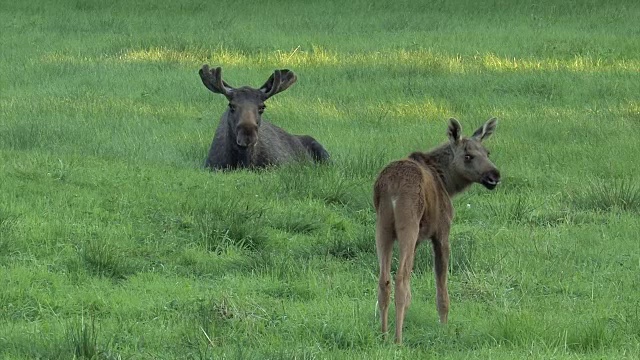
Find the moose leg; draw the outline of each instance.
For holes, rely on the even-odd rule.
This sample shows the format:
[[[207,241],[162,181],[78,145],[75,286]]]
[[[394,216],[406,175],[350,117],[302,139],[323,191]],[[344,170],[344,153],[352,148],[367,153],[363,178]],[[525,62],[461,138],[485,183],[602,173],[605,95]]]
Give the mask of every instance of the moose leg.
[[[447,285],[448,269],[450,250],[448,231],[442,236],[433,239],[434,264],[434,268],[436,284],[436,289],[437,307],[441,324],[446,324],[448,320],[449,298]]]
[[[384,224],[385,217],[379,216],[376,224],[376,245],[379,262],[380,275],[379,275],[378,298],[378,305],[380,313],[381,325],[381,330],[386,340],[388,326],[388,314],[391,286],[391,265],[393,245],[394,240],[393,238],[392,223]]]
[[[396,276],[395,295],[396,319],[396,326],[395,339],[398,344],[402,343],[402,331],[405,313],[410,304],[411,300],[410,278],[413,267],[415,252],[419,231],[419,223],[417,222],[406,225],[398,230],[397,234],[399,245],[399,254],[400,260]]]

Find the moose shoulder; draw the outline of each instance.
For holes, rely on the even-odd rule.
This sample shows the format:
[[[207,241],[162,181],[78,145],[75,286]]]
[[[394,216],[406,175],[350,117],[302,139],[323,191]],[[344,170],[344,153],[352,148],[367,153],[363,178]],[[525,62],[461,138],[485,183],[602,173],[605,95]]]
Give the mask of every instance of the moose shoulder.
[[[224,95],[229,101],[228,107],[221,117],[219,124],[217,128],[204,167],[215,169],[256,168],[280,164],[290,161],[312,161],[321,162],[329,159],[329,155],[322,145],[309,135],[291,135],[281,128],[262,119],[262,115],[266,107],[265,101],[276,94],[285,90],[295,83],[297,76],[290,70],[275,70],[263,86],[257,89],[246,86],[234,88],[222,79],[221,68],[211,69],[205,65],[198,71],[203,83],[212,92]]]

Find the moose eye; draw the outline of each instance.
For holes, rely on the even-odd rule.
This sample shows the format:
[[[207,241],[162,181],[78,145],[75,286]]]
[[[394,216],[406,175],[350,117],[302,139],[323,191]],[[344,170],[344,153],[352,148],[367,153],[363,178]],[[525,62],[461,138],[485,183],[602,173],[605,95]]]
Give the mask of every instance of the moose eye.
[[[258,111],[261,115],[263,113],[266,108],[266,105],[261,105],[258,109]]]
[[[465,161],[471,161],[473,158],[473,156],[469,154],[466,154],[464,157]]]
[[[229,110],[231,113],[235,112],[236,108],[236,106],[235,105],[230,103],[228,106],[229,106]]]

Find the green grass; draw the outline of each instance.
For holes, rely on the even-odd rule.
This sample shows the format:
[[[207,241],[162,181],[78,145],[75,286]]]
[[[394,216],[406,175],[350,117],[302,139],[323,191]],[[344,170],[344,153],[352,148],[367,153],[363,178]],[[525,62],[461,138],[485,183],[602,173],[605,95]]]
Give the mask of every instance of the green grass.
[[[352,1],[256,1],[210,2],[180,1],[2,1],[0,20],[0,258],[0,359],[207,359],[516,358],[638,358],[640,354],[640,246],[638,241],[640,200],[640,97],[640,4],[636,1]],[[452,231],[451,312],[448,326],[438,325],[430,247],[420,246],[412,282],[413,300],[406,319],[404,346],[382,342],[375,316],[377,276],[371,191],[376,174],[388,162],[445,142],[447,118],[458,117],[467,135],[492,115],[501,119],[496,133],[487,144],[505,179],[494,193],[477,186],[455,199],[456,215]],[[265,117],[293,133],[312,133],[334,157],[328,166],[291,165],[257,172],[210,173],[201,168],[225,100],[204,89],[196,72],[203,63],[222,66],[226,80],[233,85],[261,85],[275,68],[290,68],[298,74],[298,84],[269,101]]]

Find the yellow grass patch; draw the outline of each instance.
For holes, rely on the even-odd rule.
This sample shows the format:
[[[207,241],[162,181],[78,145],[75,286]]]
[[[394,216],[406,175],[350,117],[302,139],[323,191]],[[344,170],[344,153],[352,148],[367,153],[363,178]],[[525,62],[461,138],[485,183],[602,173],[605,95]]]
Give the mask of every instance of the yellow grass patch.
[[[47,63],[85,63],[89,62],[152,63],[165,62],[182,64],[188,66],[197,66],[204,63],[210,63],[222,66],[248,66],[255,67],[256,65],[286,67],[356,66],[389,66],[412,67],[452,73],[478,72],[486,70],[502,72],[535,71],[553,71],[564,70],[580,72],[625,71],[640,71],[640,60],[605,60],[588,56],[576,56],[572,59],[532,58],[509,58],[490,53],[467,56],[440,54],[425,50],[393,50],[357,53],[340,53],[315,46],[308,50],[303,50],[299,47],[289,50],[280,50],[250,54],[224,49],[202,49],[178,50],[162,47],[144,49],[130,49],[116,55],[93,58],[56,52],[44,55],[40,61]]]

